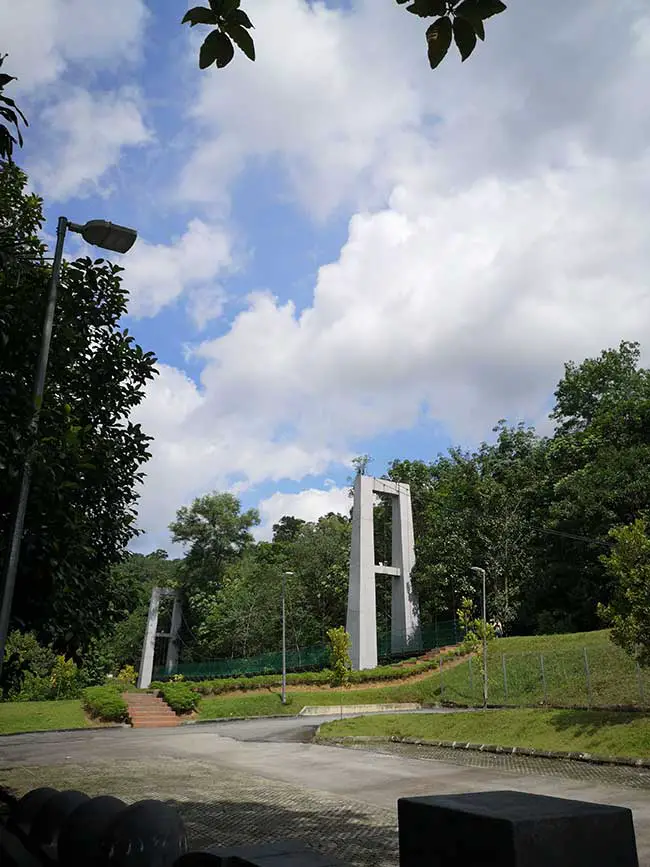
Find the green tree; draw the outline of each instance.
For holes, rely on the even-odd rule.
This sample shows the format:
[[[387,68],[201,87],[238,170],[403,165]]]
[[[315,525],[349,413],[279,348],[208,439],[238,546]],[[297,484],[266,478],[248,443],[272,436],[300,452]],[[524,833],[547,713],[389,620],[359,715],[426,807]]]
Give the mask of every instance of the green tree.
[[[306,644],[325,642],[328,628],[345,620],[349,572],[349,558],[351,534],[351,524],[349,519],[341,515],[331,514],[320,518],[317,522],[305,524],[298,536],[287,552],[288,569],[294,572],[297,579],[292,596],[293,615],[297,628]]]
[[[397,4],[405,6],[408,12],[425,19],[435,19],[426,29],[427,54],[431,68],[436,68],[446,56],[451,45],[454,41],[463,61],[471,55],[478,41],[485,38],[485,21],[505,10],[507,6],[500,0],[396,0]],[[254,27],[247,13],[240,8],[240,0],[209,0],[209,6],[190,8],[181,21],[191,26],[206,25],[212,28],[202,44],[199,55],[199,67],[204,69],[212,65],[222,68],[229,64],[234,56],[236,45],[251,61],[255,61],[255,47],[250,31]]]
[[[614,544],[610,553],[601,557],[602,563],[615,582],[612,600],[607,606],[599,605],[599,614],[611,628],[611,639],[644,666],[650,665],[650,545],[649,526],[646,518],[637,518],[633,523],[611,529],[609,536]]]
[[[184,506],[177,511],[176,520],[169,525],[173,543],[180,543],[189,548],[183,566],[183,573],[191,584],[218,586],[225,566],[253,544],[252,528],[260,523],[259,512],[254,508],[242,513],[240,499],[229,493],[214,492],[195,499],[190,507]]]
[[[177,511],[176,520],[169,525],[173,541],[186,547],[187,553],[179,569],[179,584],[183,595],[185,627],[181,637],[188,647],[194,646],[196,652],[204,653],[210,644],[202,630],[206,629],[206,622],[214,621],[218,595],[223,587],[225,571],[255,543],[250,530],[260,522],[259,513],[253,508],[242,513],[240,501],[233,494],[214,492],[195,499],[191,506],[183,506]]]
[[[121,268],[101,260],[81,259],[63,266],[38,439],[33,443],[27,435],[32,411],[31,394],[40,341],[49,269],[38,234],[43,222],[41,199],[26,193],[27,177],[13,162],[0,162],[0,225],[21,252],[5,262],[0,274],[0,557],[5,559],[26,450],[34,450],[33,472],[13,608],[13,626],[35,631],[40,640],[71,656],[130,611],[130,584],[112,578],[111,567],[123,559],[126,547],[138,532],[135,526],[136,483],[144,477],[140,467],[149,457],[149,437],[128,417],[144,396],[146,383],[156,374],[153,353],[144,351],[119,323],[127,308],[128,295],[120,276]]]
[[[273,537],[273,542],[279,543],[286,542],[294,542],[306,522],[302,519],[291,516],[283,516],[278,523],[274,524],[272,528]]]
[[[614,584],[599,558],[608,545],[608,533],[615,526],[632,523],[648,505],[650,486],[650,373],[639,366],[640,352],[638,343],[622,342],[618,348],[605,350],[598,357],[584,360],[581,364],[569,363],[556,391],[556,405],[552,416],[558,425],[548,450],[547,483],[548,517],[545,526],[549,532],[544,548],[545,568],[530,600],[547,629],[549,618],[559,618],[567,630],[597,628],[596,604],[609,604]]]

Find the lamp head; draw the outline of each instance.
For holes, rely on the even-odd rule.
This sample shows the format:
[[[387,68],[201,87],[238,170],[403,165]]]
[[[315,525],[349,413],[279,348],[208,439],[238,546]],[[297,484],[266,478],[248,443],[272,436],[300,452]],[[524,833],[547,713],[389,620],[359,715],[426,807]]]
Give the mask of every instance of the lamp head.
[[[113,252],[124,253],[128,252],[134,244],[137,238],[137,230],[102,220],[92,220],[82,225],[72,223],[68,224],[69,229],[81,235],[87,243]]]

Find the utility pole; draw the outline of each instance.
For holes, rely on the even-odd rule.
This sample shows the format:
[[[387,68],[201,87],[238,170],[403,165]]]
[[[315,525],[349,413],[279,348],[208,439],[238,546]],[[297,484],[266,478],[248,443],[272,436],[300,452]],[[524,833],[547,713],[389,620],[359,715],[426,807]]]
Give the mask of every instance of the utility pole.
[[[486,570],[480,567],[471,567],[471,571],[482,576],[482,609],[483,631],[483,707],[487,709],[488,697],[488,682],[487,659],[487,616],[486,593]]]

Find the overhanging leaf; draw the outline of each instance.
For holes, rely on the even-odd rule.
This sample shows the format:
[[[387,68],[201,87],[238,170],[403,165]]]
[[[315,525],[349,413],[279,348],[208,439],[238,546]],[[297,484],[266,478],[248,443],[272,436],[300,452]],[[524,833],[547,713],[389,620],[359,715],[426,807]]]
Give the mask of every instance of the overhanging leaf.
[[[2,88],[11,81],[16,79],[17,77],[6,74],[0,74],[0,88]],[[404,1],[407,2],[407,0]]]
[[[219,7],[219,14],[224,18],[228,19],[234,10],[238,9],[240,5],[240,0],[217,0]]]
[[[218,21],[217,15],[211,9],[204,7],[195,7],[187,11],[181,23],[189,22],[191,27],[200,24],[216,25]]]
[[[226,34],[219,30],[213,30],[206,38],[201,46],[199,60],[199,65],[201,69],[205,69],[215,62],[218,68],[223,68],[231,61],[234,55],[234,48],[230,39]]]
[[[477,36],[473,25],[465,18],[455,17],[453,23],[453,32],[454,38],[462,59],[464,61],[472,54],[477,42]]]
[[[228,24],[236,24],[249,29],[254,29],[254,26],[246,12],[240,9],[235,9],[228,18]]]
[[[421,17],[432,17],[437,15],[441,16],[445,14],[447,10],[447,5],[446,0],[413,0],[410,6],[407,7],[407,11]]]
[[[500,0],[476,0],[479,13],[482,19],[485,20],[506,10],[507,6]]]
[[[252,37],[244,27],[238,24],[232,24],[228,21],[224,26],[225,31],[251,61],[255,61],[255,47]]]
[[[483,20],[479,12],[476,0],[463,0],[454,10],[454,16],[465,18],[471,23],[478,38],[484,41],[485,35],[485,29],[483,24]]]
[[[439,65],[446,55],[451,44],[452,38],[452,25],[451,20],[447,17],[441,17],[434,22],[426,31],[426,35],[428,47],[428,57],[431,68],[434,69]]]

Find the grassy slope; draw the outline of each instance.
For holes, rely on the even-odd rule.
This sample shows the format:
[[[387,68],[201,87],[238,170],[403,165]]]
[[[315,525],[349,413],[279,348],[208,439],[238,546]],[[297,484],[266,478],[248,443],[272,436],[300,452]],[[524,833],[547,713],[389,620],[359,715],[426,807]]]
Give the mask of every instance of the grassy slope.
[[[383,736],[410,737],[435,740],[472,742],[536,748],[548,750],[585,752],[604,755],[650,758],[650,717],[637,713],[590,711],[517,709],[513,710],[471,712],[454,714],[365,717],[328,723],[321,727],[320,734],[325,737],[362,736]]]
[[[81,706],[81,702],[76,699],[66,701],[57,701],[0,703],[0,734],[61,729],[84,728],[90,725]]]
[[[490,643],[488,656],[489,700],[495,704],[527,705],[543,704],[544,690],[541,675],[540,655],[544,655],[547,700],[549,704],[587,705],[589,701],[586,683],[583,648],[587,647],[593,705],[640,704],[640,687],[635,666],[625,654],[610,642],[607,631],[561,635],[505,638]],[[472,676],[470,681],[470,664],[466,661],[443,672],[442,683],[438,673],[417,681],[360,690],[348,689],[343,692],[343,704],[362,704],[388,702],[419,702],[425,704],[439,703],[441,699],[471,706],[481,705],[482,689],[479,661],[476,657],[471,664]],[[289,705],[281,706],[278,690],[226,698],[210,697],[203,699],[199,712],[200,718],[207,719],[219,717],[295,713],[305,705],[337,705],[340,701],[340,691],[326,688],[321,691],[302,692],[298,690],[288,693]],[[650,670],[641,675],[645,701],[650,705]],[[504,695],[503,662],[505,654],[508,677],[508,701]]]
[[[610,642],[608,631],[562,635],[507,638],[491,642],[488,653],[489,699],[493,704],[532,705],[545,703],[545,694],[541,658],[543,654],[547,704],[588,706],[590,700],[584,655],[585,647],[587,651],[592,704],[596,706],[637,705],[650,702],[650,671],[641,673],[641,683],[635,665],[622,651]],[[470,680],[470,664],[465,662],[443,677],[444,700],[470,705],[481,704],[482,688],[479,660],[475,658],[471,663],[472,675]],[[508,686],[507,697],[504,689],[503,660],[505,656]]]
[[[488,665],[490,703],[505,703],[502,660],[505,654],[508,674],[508,704],[538,704],[544,702],[539,654],[544,654],[548,703],[584,705],[588,703],[584,665],[583,647],[588,647],[593,704],[609,705],[640,703],[640,689],[636,670],[632,662],[610,642],[606,631],[579,634],[506,638],[490,643]],[[442,698],[461,704],[476,705],[481,703],[481,686],[479,662],[476,658],[472,661],[471,691],[468,661],[444,671],[442,681],[438,673],[416,681],[361,689],[309,691],[291,690],[288,694],[288,705],[282,706],[278,688],[228,697],[207,697],[202,699],[198,715],[200,719],[297,713],[304,705],[364,704],[390,702],[419,702],[425,704],[438,704]],[[87,724],[79,702],[0,703],[0,733],[46,729],[83,727]],[[645,702],[650,706],[650,671],[646,671],[642,678]]]

